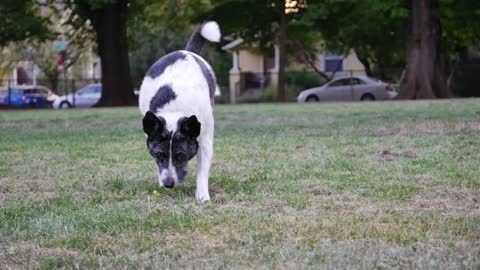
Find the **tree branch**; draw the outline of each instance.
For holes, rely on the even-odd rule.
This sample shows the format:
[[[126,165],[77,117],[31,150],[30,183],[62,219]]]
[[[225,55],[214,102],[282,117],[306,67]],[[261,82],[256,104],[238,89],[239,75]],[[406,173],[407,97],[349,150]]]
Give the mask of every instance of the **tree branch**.
[[[310,65],[311,68],[323,78],[328,81],[330,80],[329,77],[325,73],[321,71],[315,66],[314,59],[311,59],[311,57],[308,53],[306,49],[301,42],[297,41],[294,43],[296,43],[302,53],[304,59],[303,59],[306,63]]]

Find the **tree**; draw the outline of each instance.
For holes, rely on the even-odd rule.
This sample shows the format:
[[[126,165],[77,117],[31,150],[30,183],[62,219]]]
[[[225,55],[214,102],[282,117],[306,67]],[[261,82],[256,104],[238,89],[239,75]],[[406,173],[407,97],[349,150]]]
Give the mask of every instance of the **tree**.
[[[239,37],[243,38],[248,46],[254,47],[264,52],[272,49],[276,43],[279,47],[279,67],[277,97],[277,101],[285,101],[285,69],[287,53],[286,45],[291,41],[288,36],[290,32],[289,24],[296,18],[301,17],[304,12],[303,9],[299,8],[293,12],[287,14],[285,8],[288,1],[284,0],[223,0],[215,2],[212,9],[200,16],[200,20],[211,19],[221,22],[222,32],[232,37]],[[299,3],[304,1],[291,1]]]
[[[468,46],[478,46],[480,39],[480,23],[477,18],[480,13],[480,5],[478,1],[472,0],[461,0],[457,1],[447,0],[411,0],[410,5],[410,14],[409,18],[410,30],[409,45],[407,51],[407,66],[399,97],[403,99],[436,98],[443,98],[452,96],[446,80],[453,71],[451,67],[451,58],[461,56]]]
[[[410,40],[407,52],[407,63],[404,81],[400,91],[399,98],[404,99],[414,99],[443,97],[448,97],[446,78],[446,59],[441,47],[441,33],[440,22],[438,16],[435,12],[438,8],[439,3],[438,0],[412,0],[410,3],[411,10],[409,18],[410,20]]]
[[[305,29],[314,29],[320,33],[325,43],[325,49],[330,52],[342,54],[348,54],[352,49],[364,67],[367,75],[387,80],[393,79],[393,74],[389,71],[393,69],[400,69],[404,64],[404,44],[406,35],[405,26],[408,11],[405,6],[403,0],[345,0],[341,1],[335,0],[325,0],[310,3],[306,12],[301,21],[306,25]]]
[[[97,43],[97,50],[101,60],[102,82],[102,96],[96,106],[118,106],[133,105],[137,103],[137,99],[133,91],[128,54],[127,25],[128,17],[141,9],[146,2],[142,1],[114,0],[71,0],[66,2],[67,6],[72,12],[68,23],[77,28],[84,28],[88,29],[90,24],[94,31]]]
[[[9,42],[20,41],[27,39],[46,39],[52,36],[47,26],[49,22],[48,19],[40,16],[39,7],[35,1],[31,0],[2,0],[0,3],[0,47],[7,45]]]
[[[179,1],[175,0],[157,0],[146,4],[141,16],[131,16],[128,23],[128,37],[130,48],[129,56],[130,60],[132,77],[135,88],[139,87],[149,67],[157,60],[161,57],[175,50],[183,49],[191,33],[198,27],[198,23],[192,23],[192,19],[198,14],[204,12],[210,7],[209,3],[202,0]]]
[[[10,67],[14,67],[15,63],[26,60],[30,61],[38,67],[48,80],[50,89],[56,92],[58,87],[60,71],[58,69],[56,61],[54,46],[54,42],[50,41],[27,41],[19,42],[11,43],[0,55],[0,60],[2,62]],[[66,71],[75,63],[83,52],[85,48],[76,47],[75,44],[71,44],[64,53],[65,57],[63,70]]]

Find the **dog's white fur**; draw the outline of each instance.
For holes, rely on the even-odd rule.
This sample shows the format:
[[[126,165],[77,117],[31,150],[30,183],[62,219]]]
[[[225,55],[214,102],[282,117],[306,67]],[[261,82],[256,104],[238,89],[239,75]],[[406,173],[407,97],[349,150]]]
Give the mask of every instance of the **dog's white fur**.
[[[200,134],[198,138],[199,148],[197,153],[198,167],[198,173],[196,179],[196,191],[195,195],[197,200],[202,202],[210,200],[208,185],[209,172],[213,155],[214,122],[212,105],[208,83],[200,67],[195,58],[199,59],[212,71],[210,65],[198,55],[192,52],[184,50],[180,52],[185,53],[186,57],[183,61],[177,61],[166,68],[164,72],[159,76],[153,79],[148,76],[145,77],[140,89],[139,100],[139,109],[144,116],[150,108],[150,102],[160,87],[166,84],[170,85],[176,96],[176,98],[162,107],[161,109],[153,113],[158,117],[163,117],[166,121],[168,131],[176,131],[178,120],[182,117],[196,116],[201,125]],[[202,36],[211,41],[219,41],[220,37],[220,32],[218,26],[215,22],[209,22],[204,25],[201,31]]]
[[[221,37],[220,31],[219,27],[217,23],[212,21],[213,22],[208,22],[202,27],[201,34],[203,37],[212,42],[219,42]]]

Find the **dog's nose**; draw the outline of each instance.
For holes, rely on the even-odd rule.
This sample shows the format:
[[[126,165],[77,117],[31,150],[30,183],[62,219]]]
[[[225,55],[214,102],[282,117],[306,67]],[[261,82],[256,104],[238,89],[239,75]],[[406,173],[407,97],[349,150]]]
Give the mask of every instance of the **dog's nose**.
[[[173,188],[175,184],[175,182],[173,178],[169,177],[168,177],[163,183],[166,188]]]

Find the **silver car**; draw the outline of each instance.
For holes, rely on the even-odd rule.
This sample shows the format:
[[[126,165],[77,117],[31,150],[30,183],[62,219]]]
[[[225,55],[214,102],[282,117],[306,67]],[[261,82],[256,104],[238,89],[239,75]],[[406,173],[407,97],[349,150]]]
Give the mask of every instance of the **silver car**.
[[[339,100],[344,101],[360,100],[364,101],[383,100],[393,99],[397,94],[393,86],[390,84],[364,76],[353,76],[351,77],[341,77],[333,80],[320,87],[313,88],[302,91],[297,98],[299,103],[307,102],[328,101],[335,101]]]
[[[53,104],[53,108],[58,109],[63,109],[75,107],[76,108],[88,108],[93,106],[99,101],[102,92],[102,88],[101,84],[92,84],[88,85],[74,93],[57,98]]]

